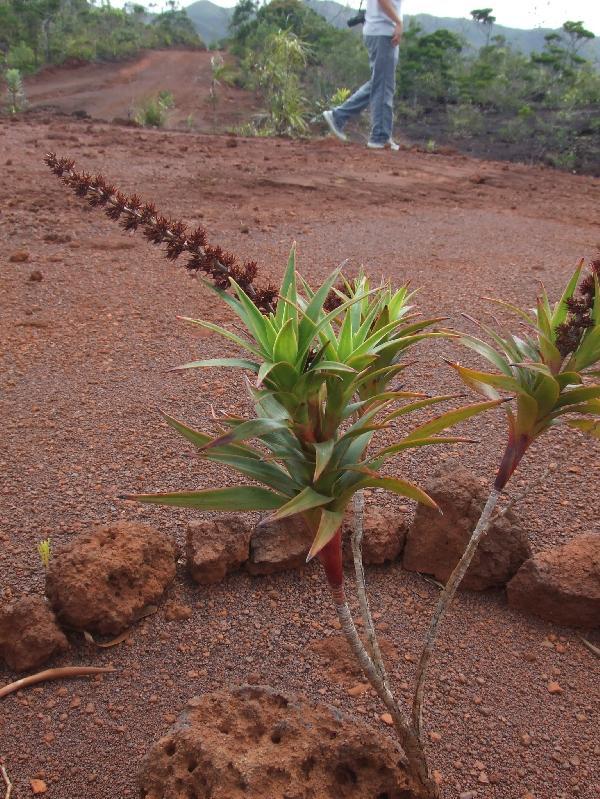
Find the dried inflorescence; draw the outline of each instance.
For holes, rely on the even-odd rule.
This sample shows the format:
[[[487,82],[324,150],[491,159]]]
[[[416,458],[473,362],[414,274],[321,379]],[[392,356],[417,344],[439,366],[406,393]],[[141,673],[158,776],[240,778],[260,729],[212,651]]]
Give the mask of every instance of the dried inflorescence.
[[[324,311],[330,312],[339,307],[344,302],[340,294],[346,290],[346,286],[340,283],[329,291],[323,304]]]
[[[118,222],[125,231],[134,231],[141,227],[146,240],[156,245],[165,244],[165,258],[174,261],[184,253],[189,255],[185,268],[192,272],[205,272],[219,289],[229,289],[232,280],[246,292],[262,313],[273,312],[277,301],[277,289],[269,286],[263,288],[253,285],[259,268],[254,260],[240,264],[235,256],[219,247],[208,245],[206,231],[200,227],[190,231],[183,222],[160,215],[153,203],[143,203],[137,193],[127,197],[113,185],[108,183],[102,175],[93,176],[84,172],[75,172],[73,159],[59,158],[53,153],[48,153],[44,160],[51,170],[56,175],[80,197],[85,198],[91,207],[104,207],[107,217]]]
[[[582,282],[579,289],[580,297],[571,297],[566,302],[569,313],[566,321],[557,327],[556,346],[563,358],[576,350],[586,330],[593,324],[591,314],[593,308],[595,296],[595,277],[600,278],[600,258],[591,262],[591,272]]]

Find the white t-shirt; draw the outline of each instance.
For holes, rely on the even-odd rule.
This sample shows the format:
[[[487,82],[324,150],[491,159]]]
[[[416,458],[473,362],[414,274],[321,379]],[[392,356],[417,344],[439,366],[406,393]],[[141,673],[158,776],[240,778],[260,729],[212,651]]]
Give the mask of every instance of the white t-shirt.
[[[363,29],[363,35],[376,36],[393,36],[395,24],[380,7],[379,0],[367,0],[366,11],[366,17]],[[401,18],[401,0],[390,0],[399,18]]]

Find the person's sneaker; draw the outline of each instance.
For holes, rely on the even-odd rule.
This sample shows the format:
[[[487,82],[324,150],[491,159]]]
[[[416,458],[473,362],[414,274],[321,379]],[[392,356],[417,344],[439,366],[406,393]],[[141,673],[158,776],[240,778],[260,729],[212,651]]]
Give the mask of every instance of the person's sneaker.
[[[400,146],[390,138],[386,143],[368,141],[366,146],[370,149],[382,150],[388,147],[392,151],[399,151]]]
[[[334,118],[332,110],[327,110],[323,113],[323,117],[327,124],[331,132],[339,139],[344,142],[348,141],[348,137],[343,132],[336,124]]]

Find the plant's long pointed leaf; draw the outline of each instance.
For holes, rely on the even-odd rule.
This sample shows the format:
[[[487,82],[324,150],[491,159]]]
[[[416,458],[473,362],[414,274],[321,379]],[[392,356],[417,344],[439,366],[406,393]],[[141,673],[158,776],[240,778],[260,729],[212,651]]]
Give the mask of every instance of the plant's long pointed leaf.
[[[321,495],[309,486],[284,504],[279,507],[275,514],[273,514],[265,521],[275,521],[325,505],[333,501],[333,497]]]
[[[335,511],[321,510],[321,516],[319,526],[307,557],[307,562],[317,555],[335,535],[343,522],[344,515],[344,511]]]
[[[483,299],[494,303],[518,315],[531,326],[536,327],[536,321],[535,317],[514,304],[500,299],[484,296]]]
[[[247,369],[258,374],[259,366],[256,362],[244,359],[234,358],[213,358],[211,359],[206,359],[190,362],[177,367],[173,367],[170,371],[179,371],[197,368],[217,367],[236,368],[240,368]]]
[[[258,418],[243,422],[233,429],[223,435],[213,439],[202,447],[202,451],[214,447],[221,447],[227,444],[245,441],[254,438],[262,438],[269,433],[288,429],[287,424],[283,421],[279,419]]]
[[[212,436],[195,430],[165,413],[161,410],[161,415],[168,424],[190,442],[201,449],[214,438]],[[239,444],[232,444],[223,446],[223,449],[231,454],[236,454],[243,457],[257,460],[261,458],[261,453],[247,446]]]
[[[293,479],[278,465],[265,459],[257,460],[253,458],[243,457],[218,450],[206,450],[204,457],[208,460],[226,465],[258,482],[263,483],[278,492],[291,497],[302,487]]]
[[[399,408],[384,418],[383,422],[387,422],[416,410],[436,404],[458,398],[462,395],[450,395],[435,397],[430,397],[407,404]]]
[[[475,337],[468,335],[462,335],[458,338],[460,343],[472,349],[492,363],[497,368],[506,375],[510,377],[512,374],[510,367],[506,358],[485,342]]]
[[[297,304],[296,273],[296,243],[294,242],[289,254],[287,267],[284,275],[280,289],[280,295],[289,300],[292,304]],[[280,328],[283,325],[286,312],[286,305],[282,303],[277,306],[276,315],[277,324]]]
[[[314,446],[316,455],[314,477],[314,482],[318,482],[317,481],[327,466],[334,450],[335,442],[332,438],[326,441],[317,443]]]
[[[561,407],[578,403],[585,402],[589,400],[600,398],[600,386],[584,386],[561,393],[561,394],[556,403],[557,407]]]
[[[252,345],[252,343],[235,334],[223,327],[204,320],[199,320],[181,316],[177,318],[187,323],[207,329],[217,333],[227,339],[235,343],[240,347],[250,352],[254,355],[260,358],[262,354],[259,349]]]
[[[506,401],[501,399],[499,400],[492,400],[462,407],[445,413],[424,424],[413,429],[410,434],[403,439],[405,441],[412,441],[416,439],[420,439],[434,435],[482,412],[498,406]]]
[[[290,364],[294,364],[298,356],[298,345],[294,325],[294,319],[289,318],[281,328],[277,334],[273,347],[273,360],[276,362],[284,362]]]
[[[232,279],[230,280],[240,304],[244,310],[246,318],[245,323],[250,333],[263,348],[266,354],[270,351],[270,342],[267,327],[273,328],[272,324],[268,318],[261,313],[256,306],[240,286]]]
[[[555,378],[559,384],[562,392],[565,388],[570,385],[580,385],[582,382],[582,378],[579,373],[570,371],[570,372],[565,371],[555,375]]]
[[[424,491],[418,486],[408,481],[391,477],[384,477],[366,468],[357,468],[356,472],[365,473],[365,477],[360,479],[357,483],[348,490],[352,494],[363,488],[382,488],[389,491],[414,500],[433,508],[438,508],[437,503]],[[341,498],[345,499],[344,494]]]
[[[570,419],[565,423],[569,426],[577,429],[593,438],[600,440],[600,422],[592,419]]]
[[[378,462],[381,458],[385,459],[402,451],[418,447],[440,444],[473,443],[478,443],[477,439],[453,436],[430,436],[401,442],[397,444],[391,445],[380,450],[369,459],[369,462]],[[378,466],[373,468],[379,468],[379,463]]]
[[[560,299],[555,306],[551,321],[551,328],[556,331],[557,326],[563,323],[567,317],[568,311],[567,300],[572,297],[576,289],[584,263],[582,258],[579,264],[568,283]]]

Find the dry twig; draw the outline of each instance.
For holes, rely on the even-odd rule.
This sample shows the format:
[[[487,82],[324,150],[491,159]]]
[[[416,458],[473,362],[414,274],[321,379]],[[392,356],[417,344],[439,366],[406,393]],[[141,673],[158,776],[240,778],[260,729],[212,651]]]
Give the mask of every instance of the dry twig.
[[[117,670],[113,667],[70,666],[64,667],[49,669],[17,680],[0,688],[0,698],[3,698],[14,692],[19,690],[41,682],[66,678],[71,678],[113,672]]]
[[[13,785],[10,779],[6,769],[3,765],[0,768],[0,772],[2,776],[6,789],[4,799],[10,799],[12,793],[12,789]]]
[[[364,495],[362,491],[357,491],[354,496],[353,503],[353,531],[351,541],[360,609],[364,623],[367,636],[367,647],[374,664],[378,671],[385,687],[389,690],[389,682],[376,634],[368,599],[362,554],[362,544],[364,529]]]
[[[578,634],[578,636],[584,645],[590,652],[600,658],[600,648],[596,647],[592,643],[582,636]]]

